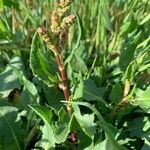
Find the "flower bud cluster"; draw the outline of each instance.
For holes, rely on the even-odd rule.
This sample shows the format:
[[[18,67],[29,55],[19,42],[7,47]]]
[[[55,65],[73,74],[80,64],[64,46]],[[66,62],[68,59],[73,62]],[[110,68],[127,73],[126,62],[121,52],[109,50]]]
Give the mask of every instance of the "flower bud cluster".
[[[43,40],[52,51],[56,54],[56,51],[58,51],[63,48],[66,42],[67,38],[67,33],[68,29],[75,21],[75,15],[70,15],[66,16],[67,13],[71,5],[72,1],[70,0],[61,0],[61,1],[58,5],[58,9],[53,12],[51,18],[51,24],[50,28],[51,30],[51,34],[49,35],[45,28],[46,27],[39,27],[38,32],[40,36],[41,36]]]
[[[75,15],[70,15],[65,17],[66,14],[70,8],[72,1],[70,0],[62,0],[58,5],[58,9],[55,11],[53,13],[51,17],[51,31],[55,34],[57,35],[61,33],[61,31],[65,29],[66,30],[73,24],[75,19]]]

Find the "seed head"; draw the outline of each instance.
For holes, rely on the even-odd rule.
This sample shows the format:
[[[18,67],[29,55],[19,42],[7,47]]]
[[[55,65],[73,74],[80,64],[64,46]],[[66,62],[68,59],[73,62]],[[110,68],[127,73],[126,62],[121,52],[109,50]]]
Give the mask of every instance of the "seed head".
[[[61,2],[57,5],[62,8],[63,8],[67,6],[70,6],[72,2],[72,0],[61,0]]]
[[[70,15],[66,17],[65,17],[62,22],[61,24],[61,28],[65,29],[66,28],[71,26],[74,22],[76,17],[74,16],[76,15]]]
[[[44,26],[40,27],[39,27],[37,31],[39,34],[40,35],[44,35],[46,32],[46,30]]]
[[[51,17],[51,24],[54,22],[58,22],[59,20],[59,18],[56,11],[54,11]]]

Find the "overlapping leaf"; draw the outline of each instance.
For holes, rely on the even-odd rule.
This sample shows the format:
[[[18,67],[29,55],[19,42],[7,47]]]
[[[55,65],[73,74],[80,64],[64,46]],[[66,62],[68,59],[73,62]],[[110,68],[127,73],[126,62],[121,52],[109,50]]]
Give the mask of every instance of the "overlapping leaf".
[[[20,87],[21,84],[18,77],[15,74],[15,73],[12,68],[8,65],[4,71],[0,74],[0,82],[1,80],[0,89],[0,97],[5,98],[6,98],[13,89],[16,88]],[[15,57],[10,61],[10,65],[18,68],[22,70],[23,68],[22,62],[20,57]]]
[[[36,32],[33,38],[31,47],[30,60],[30,65],[35,76],[42,80],[44,82],[49,86],[50,86],[54,83],[58,81],[57,76],[56,78],[57,67],[52,55],[49,50],[44,47],[44,43],[41,40],[37,33],[38,32]]]
[[[146,87],[148,88],[146,90],[142,90],[138,89],[136,92],[136,98],[132,100],[131,101],[132,104],[134,105],[138,105],[142,108],[146,110],[146,109],[150,109],[150,87]]]
[[[12,149],[21,150],[21,144],[23,144],[23,140],[22,140],[24,136],[24,129],[22,129],[21,125],[21,121],[19,117],[18,119],[18,109],[14,107],[10,106],[0,106],[0,144],[2,147],[2,149],[9,149],[10,144]]]
[[[42,128],[42,138],[39,142],[38,140],[37,146],[44,148],[46,150],[54,150],[55,148],[55,140],[53,130],[50,124],[50,119],[51,121],[52,114],[48,108],[40,106],[30,106],[42,119],[43,120],[45,125]]]

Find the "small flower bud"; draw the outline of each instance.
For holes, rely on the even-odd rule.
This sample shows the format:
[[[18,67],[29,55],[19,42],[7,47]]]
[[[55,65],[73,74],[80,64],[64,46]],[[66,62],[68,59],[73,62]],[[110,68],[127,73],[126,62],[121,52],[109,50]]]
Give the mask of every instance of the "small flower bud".
[[[57,5],[61,8],[63,8],[70,5],[72,2],[72,0],[61,0],[61,2]]]
[[[59,20],[59,18],[56,11],[55,10],[51,17],[51,23],[56,22],[60,21]]]
[[[66,28],[71,26],[74,22],[76,17],[74,16],[76,15],[70,15],[66,17],[65,17],[62,22],[61,24],[61,28],[65,29]]]
[[[44,35],[46,32],[46,30],[44,26],[40,27],[39,27],[37,31],[39,34],[40,35]]]
[[[72,0],[65,0],[65,6],[67,6],[71,4],[72,2]]]

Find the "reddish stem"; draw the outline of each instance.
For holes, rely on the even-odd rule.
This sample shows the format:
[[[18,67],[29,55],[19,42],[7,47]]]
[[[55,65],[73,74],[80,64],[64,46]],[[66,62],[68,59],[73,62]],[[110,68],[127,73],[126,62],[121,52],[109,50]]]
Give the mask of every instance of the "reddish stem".
[[[67,83],[67,78],[64,65],[63,66],[63,61],[62,61],[60,56],[57,54],[55,54],[55,58],[60,72],[62,82],[60,86],[63,91],[64,95],[67,105],[67,111],[70,112],[71,111],[68,101],[69,103],[69,91]]]
[[[63,60],[62,62],[61,56],[60,56],[56,46],[50,43],[51,41],[51,40],[45,28],[46,27],[40,27],[38,30],[39,35],[41,35],[43,39],[47,44],[47,46],[48,46],[50,50],[52,50],[55,56],[56,61],[58,66],[58,68],[60,72],[61,78],[61,82],[62,82],[60,86],[60,87],[63,91],[67,107],[67,111],[69,114],[70,116],[71,114],[71,109],[68,102],[69,102],[69,91],[67,83],[67,78],[64,65],[63,64]],[[73,132],[71,133],[71,137],[73,144],[76,140],[76,136],[75,132]]]
[[[55,58],[61,75],[62,85],[61,83],[61,88],[63,91],[64,95],[67,105],[67,111],[70,115],[71,109],[68,102],[69,102],[69,91],[67,83],[67,78],[64,65],[63,66],[63,62],[61,58],[58,54],[54,53],[55,54]],[[74,144],[76,140],[76,136],[75,132],[72,132],[71,135],[71,139]]]

